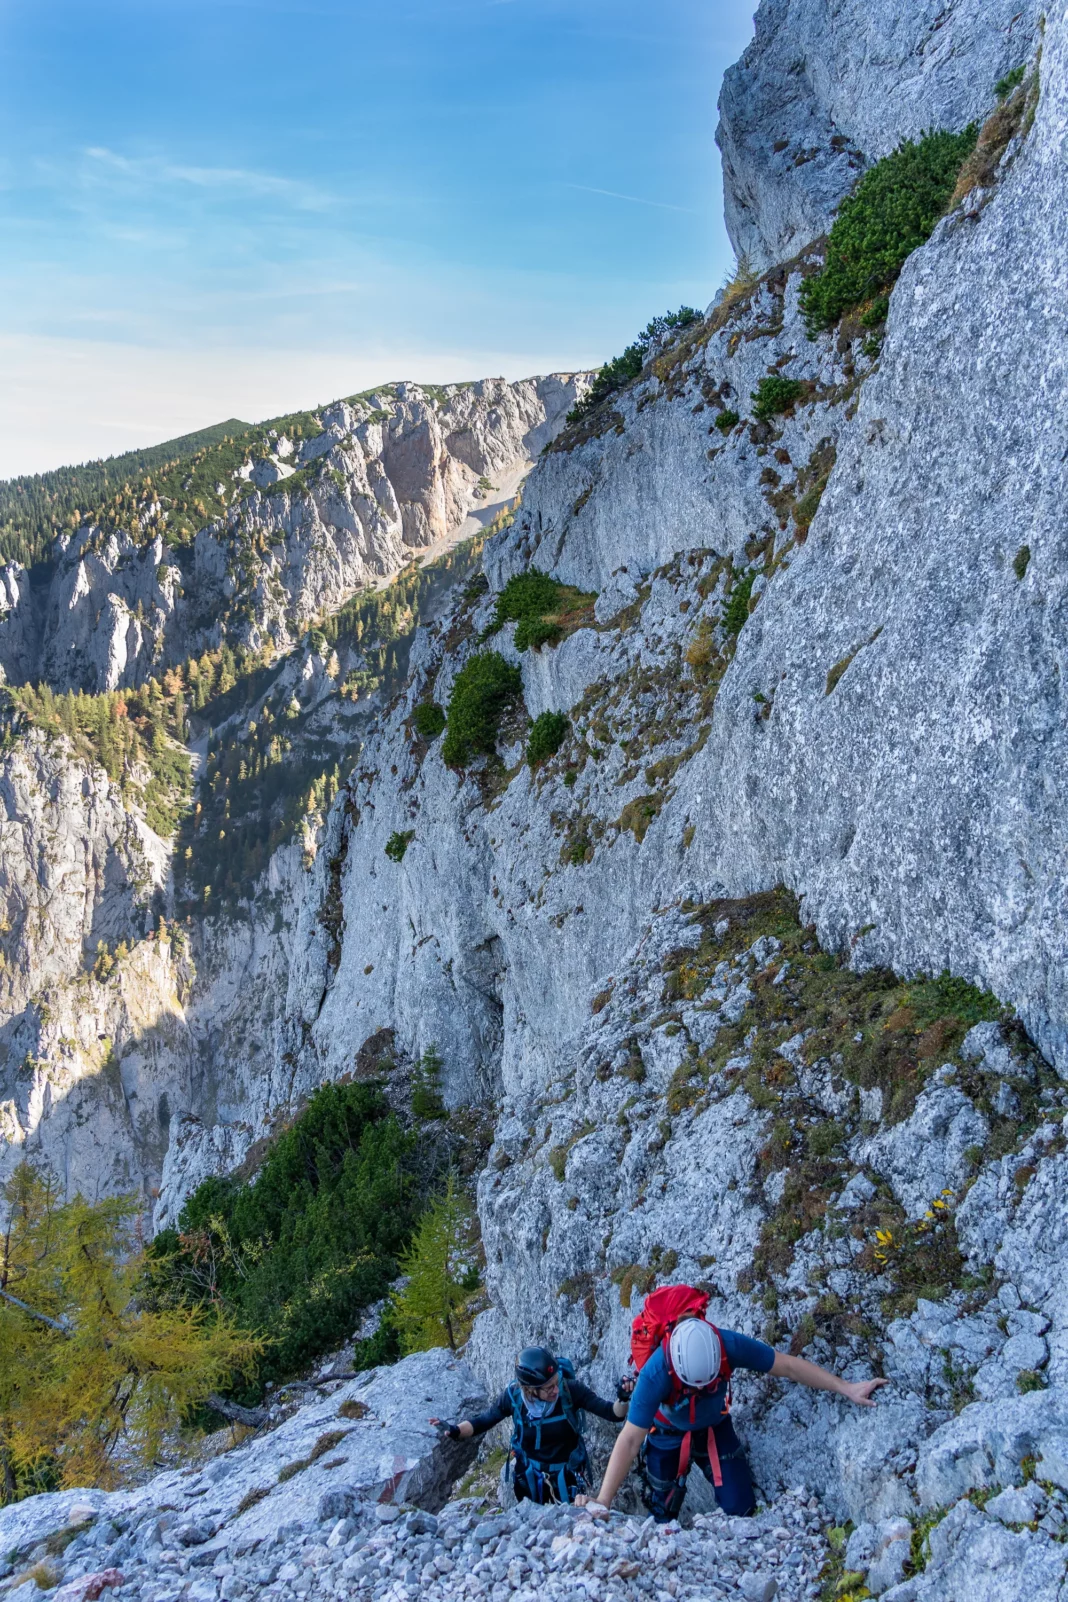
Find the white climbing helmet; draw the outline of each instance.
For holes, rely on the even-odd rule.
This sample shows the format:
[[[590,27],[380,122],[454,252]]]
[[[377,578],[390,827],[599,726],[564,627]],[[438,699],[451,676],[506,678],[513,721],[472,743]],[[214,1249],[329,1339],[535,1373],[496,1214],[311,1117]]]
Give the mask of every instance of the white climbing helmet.
[[[722,1349],[717,1331],[703,1318],[688,1318],[679,1323],[671,1334],[669,1346],[672,1366],[678,1378],[684,1385],[696,1389],[707,1387],[718,1377],[722,1364]]]

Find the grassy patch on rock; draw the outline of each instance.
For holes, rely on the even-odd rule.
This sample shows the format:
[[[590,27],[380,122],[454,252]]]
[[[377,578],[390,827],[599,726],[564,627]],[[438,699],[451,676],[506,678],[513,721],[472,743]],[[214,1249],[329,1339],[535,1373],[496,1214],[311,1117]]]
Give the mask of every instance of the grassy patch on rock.
[[[705,1052],[692,1045],[668,1086],[666,1111],[674,1119],[741,1090],[767,1119],[755,1179],[773,1198],[743,1290],[765,1289],[769,1339],[782,1339],[775,1284],[790,1268],[798,1242],[815,1229],[853,1233],[855,1270],[870,1277],[885,1318],[910,1312],[919,1296],[937,1299],[968,1282],[953,1219],[959,1195],[932,1197],[922,1218],[910,1221],[885,1184],[847,1215],[828,1212],[831,1201],[856,1169],[848,1150],[856,1135],[907,1120],[936,1069],[949,1062],[954,1080],[988,1121],[989,1139],[973,1163],[1011,1153],[1042,1119],[1042,1089],[1055,1079],[1009,1012],[991,994],[950,973],[906,979],[882,967],[854,973],[840,956],[821,950],[813,928],[802,925],[794,897],[781,889],[739,901],[718,901],[694,910],[702,931],[701,945],[671,954],[664,960],[664,1018],[683,1002],[699,1005],[723,963],[749,962],[747,1007],[734,1024],[721,1028]],[[1012,1114],[999,1110],[999,1079],[959,1050],[969,1029],[981,1022],[996,1022],[1019,1067],[1011,1082],[1016,1101]],[[808,1324],[793,1331],[796,1351],[818,1332],[826,1339],[871,1338],[870,1310],[846,1306],[825,1289]]]
[[[498,598],[494,620],[488,632],[495,633],[508,622],[516,622],[515,645],[517,650],[537,649],[544,645],[555,645],[576,629],[592,622],[596,596],[559,582],[536,568],[510,578]]]

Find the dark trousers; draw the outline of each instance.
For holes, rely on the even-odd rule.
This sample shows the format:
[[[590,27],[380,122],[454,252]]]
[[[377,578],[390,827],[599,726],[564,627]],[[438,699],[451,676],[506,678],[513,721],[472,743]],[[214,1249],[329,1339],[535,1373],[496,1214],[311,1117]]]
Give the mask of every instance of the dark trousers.
[[[714,1489],[717,1503],[724,1512],[732,1515],[747,1516],[755,1511],[755,1494],[747,1460],[730,1418],[725,1418],[712,1429],[720,1463],[722,1485],[715,1486],[707,1445],[707,1430],[696,1430],[691,1437],[691,1468],[697,1465]],[[643,1500],[659,1524],[678,1517],[685,1499],[685,1485],[678,1482],[682,1437],[655,1432],[646,1437]]]

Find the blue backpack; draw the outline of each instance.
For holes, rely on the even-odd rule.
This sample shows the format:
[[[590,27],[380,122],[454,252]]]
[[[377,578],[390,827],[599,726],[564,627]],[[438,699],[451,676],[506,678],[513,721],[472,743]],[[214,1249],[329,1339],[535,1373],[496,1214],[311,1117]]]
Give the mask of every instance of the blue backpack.
[[[591,1471],[584,1438],[584,1412],[574,1406],[569,1382],[575,1379],[575,1367],[569,1358],[558,1358],[559,1370],[559,1404],[543,1419],[535,1419],[526,1414],[522,1386],[515,1380],[507,1389],[513,1412],[513,1433],[510,1445],[511,1457],[509,1467],[514,1463],[514,1472],[523,1476],[537,1503],[546,1501],[546,1490],[561,1502],[571,1502],[573,1488],[567,1484],[569,1476],[580,1483],[578,1489],[587,1489]],[[542,1426],[558,1421],[561,1415],[580,1437],[565,1464],[554,1465],[547,1473],[540,1460]],[[533,1428],[535,1437],[534,1454],[529,1456],[522,1444],[525,1425]]]

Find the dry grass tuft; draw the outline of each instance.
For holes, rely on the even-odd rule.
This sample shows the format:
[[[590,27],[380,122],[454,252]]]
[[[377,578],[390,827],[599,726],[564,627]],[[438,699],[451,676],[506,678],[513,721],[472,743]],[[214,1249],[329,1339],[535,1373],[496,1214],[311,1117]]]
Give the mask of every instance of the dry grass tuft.
[[[368,1416],[370,1409],[365,1403],[356,1399],[348,1399],[341,1404],[338,1411],[340,1417],[353,1420],[359,1420]]]
[[[989,188],[996,184],[999,165],[1011,141],[1022,130],[1026,132],[1034,113],[1038,92],[1038,76],[1036,72],[1023,82],[1008,99],[1001,103],[984,124],[973,152],[963,165],[948,209],[951,211],[977,189]]]

